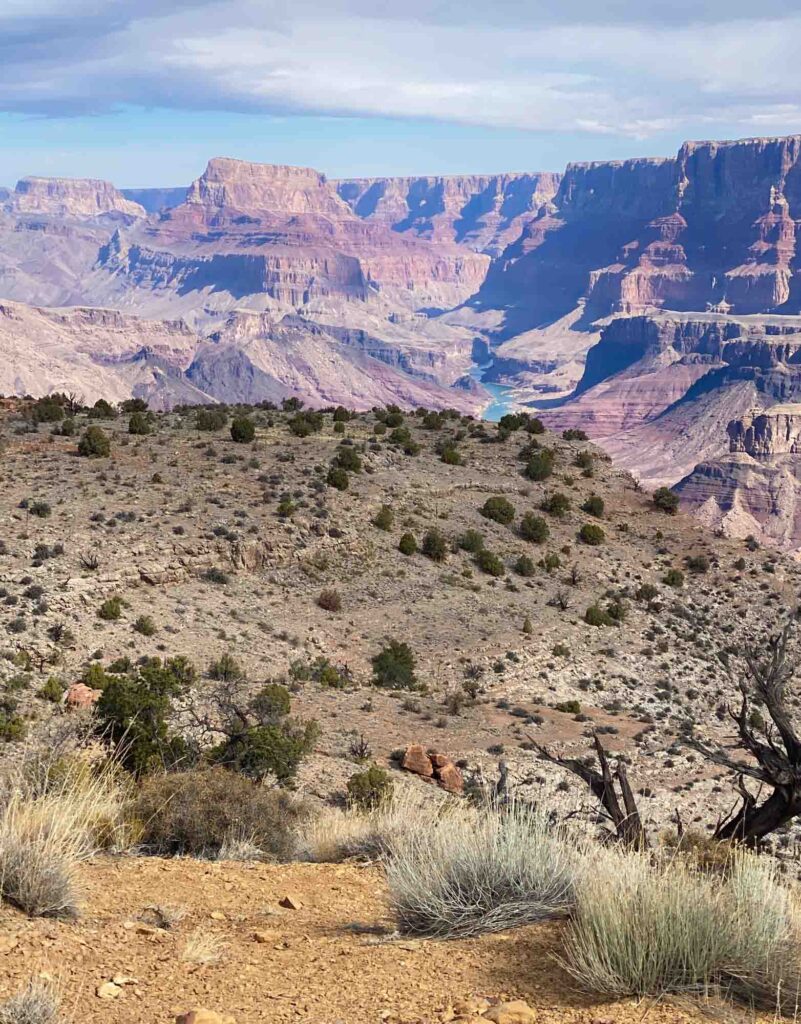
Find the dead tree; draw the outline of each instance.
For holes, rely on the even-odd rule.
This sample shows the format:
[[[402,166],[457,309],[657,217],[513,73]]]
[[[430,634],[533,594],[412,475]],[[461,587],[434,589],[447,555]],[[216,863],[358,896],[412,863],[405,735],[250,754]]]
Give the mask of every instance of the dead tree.
[[[737,736],[733,748],[709,744],[690,736],[684,741],[711,762],[727,769],[737,776],[740,799],[736,809],[716,826],[714,837],[721,840],[738,840],[754,847],[768,835],[801,814],[801,742],[788,707],[787,688],[796,671],[797,661],[789,656],[788,645],[794,631],[794,616],[780,632],[769,640],[766,652],[762,655],[753,647],[745,650],[743,673],[738,680],[728,664],[727,671],[740,692],[740,710],[727,710],[737,729]],[[754,699],[763,705],[770,719],[759,725],[752,716],[751,709]],[[744,779],[753,779],[761,785],[756,796],[747,789]],[[740,760],[733,755],[738,749],[748,753],[756,764]],[[770,794],[763,800],[760,793],[767,788]]]
[[[570,771],[584,781],[602,806],[605,816],[613,824],[617,838],[626,845],[634,849],[642,849],[645,845],[645,837],[638,808],[628,780],[625,765],[619,760],[613,772],[609,764],[608,757],[596,733],[593,739],[601,771],[593,769],[580,759],[560,757],[551,753],[548,749],[532,740],[532,744],[544,759]],[[620,790],[618,795],[616,783]]]

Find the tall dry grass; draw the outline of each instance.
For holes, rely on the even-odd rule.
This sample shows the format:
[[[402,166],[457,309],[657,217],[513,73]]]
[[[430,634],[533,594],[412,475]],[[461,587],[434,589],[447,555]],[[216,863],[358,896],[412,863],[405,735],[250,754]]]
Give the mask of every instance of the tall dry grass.
[[[0,786],[0,897],[32,916],[70,917],[77,913],[80,891],[77,875],[77,866],[103,848],[124,845],[127,839],[123,816],[125,801],[125,784],[117,765],[108,763],[98,768],[76,759],[53,766],[47,777],[33,776],[23,769],[5,775]]]
[[[34,979],[20,992],[0,1004],[0,1024],[54,1024],[58,1021],[60,1000],[54,985],[50,982],[38,979]]]
[[[795,1005],[801,982],[801,922],[793,893],[778,879],[773,861],[733,850],[726,871],[708,874],[680,855],[653,858],[612,848],[596,852],[581,872],[576,889],[576,906],[564,939],[563,965],[582,988],[611,997],[716,992],[763,1006],[778,1006],[782,1011]]]
[[[500,812],[489,808],[469,814],[450,814],[397,832],[390,841],[387,874],[391,904],[400,928],[405,932],[433,936],[461,936],[501,930],[514,926],[566,914],[573,906],[578,854],[565,835],[536,810],[517,804]]]

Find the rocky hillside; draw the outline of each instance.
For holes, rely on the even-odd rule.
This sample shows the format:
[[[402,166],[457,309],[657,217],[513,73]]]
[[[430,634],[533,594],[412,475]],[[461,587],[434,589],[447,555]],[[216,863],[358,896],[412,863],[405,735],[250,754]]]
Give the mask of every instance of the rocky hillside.
[[[256,686],[266,678],[289,681],[297,713],[320,722],[321,736],[300,777],[307,792],[325,800],[353,773],[352,748],[363,741],[378,764],[393,767],[393,752],[412,743],[447,752],[469,778],[479,771],[494,780],[501,758],[547,801],[577,800],[582,790],[533,756],[531,740],[583,756],[596,728],[630,763],[629,773],[643,797],[649,828],[667,823],[681,794],[682,813],[708,826],[730,798],[722,771],[710,767],[679,741],[687,729],[725,739],[730,725],[721,710],[734,693],[718,657],[773,625],[799,591],[801,567],[735,539],[717,538],[687,516],[667,514],[593,446],[519,428],[510,433],[461,417],[374,415],[306,420],[292,411],[254,410],[255,441],[235,444],[225,423],[203,424],[192,411],[157,416],[147,434],[130,433],[129,416],[90,420],[78,413],[74,438],[30,428],[34,408],[7,409],[4,421],[5,522],[0,557],[0,625],[8,654],[0,673],[10,688],[4,714],[35,734],[53,723],[54,705],[40,694],[96,679],[97,668],[144,656],[187,655],[200,670],[192,706],[200,708],[214,684],[207,667],[226,654],[234,657]],[[374,660],[391,637],[409,644],[418,687],[403,694],[372,685]],[[90,422],[112,440],[109,457],[79,458],[76,443]]]

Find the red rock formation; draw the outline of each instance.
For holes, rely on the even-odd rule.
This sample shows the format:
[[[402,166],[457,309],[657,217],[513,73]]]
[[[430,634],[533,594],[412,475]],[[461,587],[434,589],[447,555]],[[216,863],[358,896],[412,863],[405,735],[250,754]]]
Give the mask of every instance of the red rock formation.
[[[519,237],[525,223],[555,196],[561,176],[550,171],[526,174],[474,175],[346,179],[336,182],[338,193],[360,217],[389,226],[397,232],[409,233],[440,243],[458,243],[495,256]]]
[[[10,194],[6,202],[9,212],[20,214],[38,214],[57,217],[91,218],[113,213],[121,214],[131,218],[145,217],[145,211],[142,206],[125,198],[111,183],[102,180],[28,177],[19,181],[14,192]]]

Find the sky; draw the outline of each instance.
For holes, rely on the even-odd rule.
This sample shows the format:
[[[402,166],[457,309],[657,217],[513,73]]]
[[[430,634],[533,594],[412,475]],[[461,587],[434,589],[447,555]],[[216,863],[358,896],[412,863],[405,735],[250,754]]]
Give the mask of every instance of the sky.
[[[562,169],[568,161],[673,154],[683,140],[801,133],[801,11],[785,0],[662,0],[459,0],[171,0],[0,0],[0,185],[30,174],[109,178],[121,187],[184,185],[199,175],[212,155],[313,166],[334,177]]]

